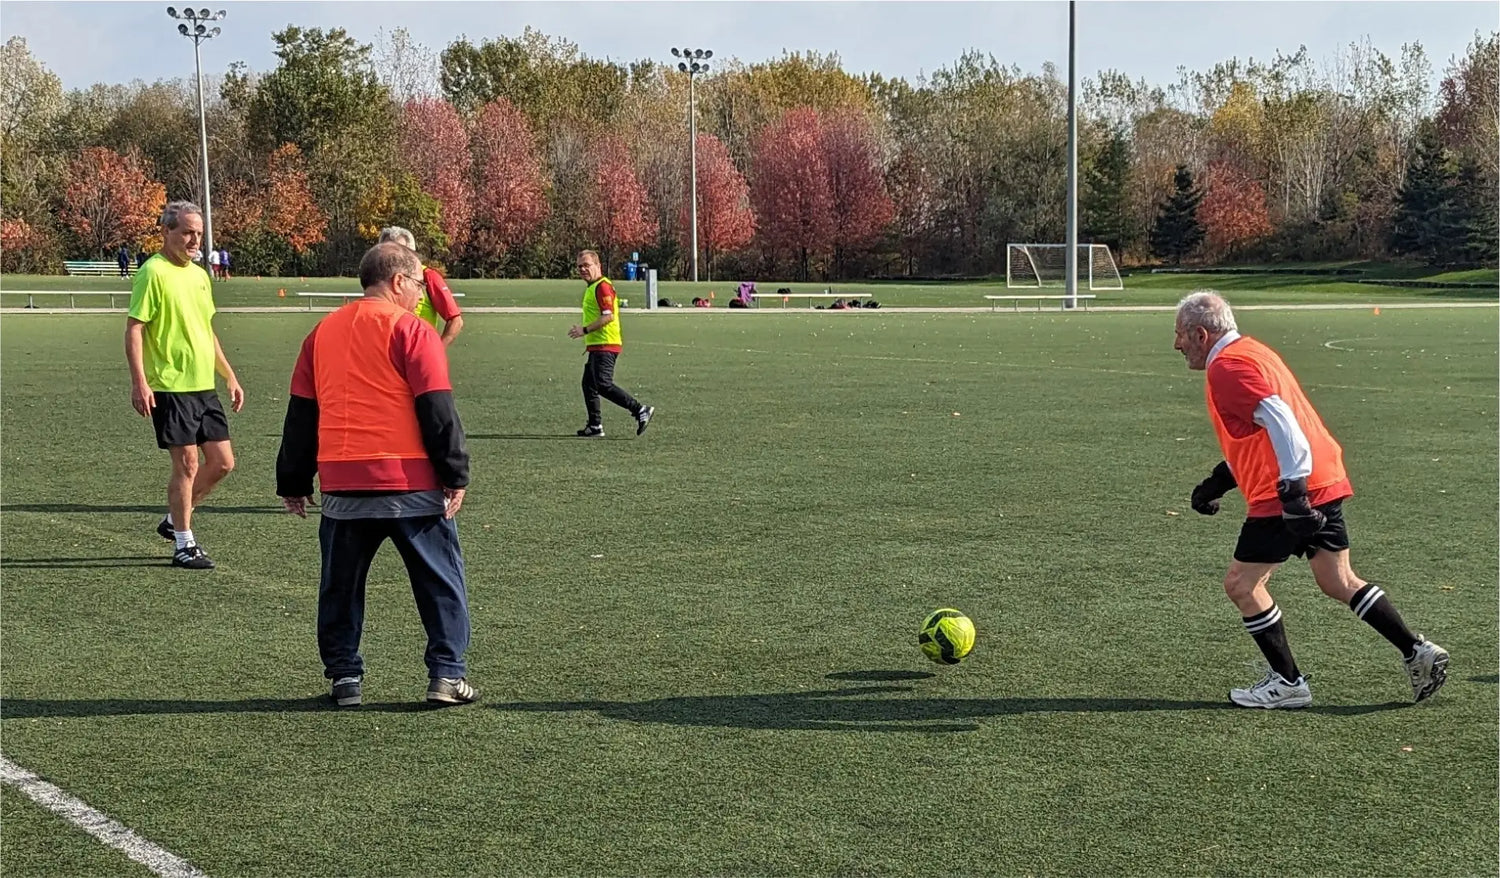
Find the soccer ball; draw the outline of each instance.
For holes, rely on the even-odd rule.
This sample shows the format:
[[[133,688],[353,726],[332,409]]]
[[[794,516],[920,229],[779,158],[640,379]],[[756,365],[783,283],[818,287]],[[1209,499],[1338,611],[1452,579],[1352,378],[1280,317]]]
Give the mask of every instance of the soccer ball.
[[[951,665],[958,663],[972,651],[976,635],[974,625],[968,617],[955,609],[945,608],[934,611],[923,621],[918,637],[918,643],[923,653],[934,662]]]

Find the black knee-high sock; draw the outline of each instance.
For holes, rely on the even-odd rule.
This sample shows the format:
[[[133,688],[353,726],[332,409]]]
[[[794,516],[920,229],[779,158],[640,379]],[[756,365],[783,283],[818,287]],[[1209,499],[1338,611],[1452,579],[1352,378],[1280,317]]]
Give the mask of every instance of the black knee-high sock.
[[[1404,657],[1410,658],[1418,639],[1408,628],[1382,589],[1374,583],[1368,583],[1350,599],[1349,606],[1356,614],[1401,651]]]
[[[1243,618],[1243,624],[1258,645],[1271,668],[1289,682],[1295,682],[1302,676],[1292,656],[1287,640],[1281,612],[1278,606],[1274,604],[1271,608],[1254,616]]]

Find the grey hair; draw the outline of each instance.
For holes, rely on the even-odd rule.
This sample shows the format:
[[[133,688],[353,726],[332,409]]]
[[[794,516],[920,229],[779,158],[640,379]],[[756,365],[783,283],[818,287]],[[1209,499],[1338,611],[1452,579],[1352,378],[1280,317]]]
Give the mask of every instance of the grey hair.
[[[167,203],[161,215],[160,223],[166,230],[172,230],[176,228],[181,218],[187,215],[196,214],[201,217],[203,212],[199,206],[193,202],[185,200],[181,200]]]
[[[397,226],[382,228],[379,234],[378,243],[391,242],[400,244],[414,251],[418,248],[414,234],[406,228]]]
[[[1185,327],[1201,327],[1213,334],[1220,334],[1238,330],[1235,319],[1228,302],[1217,292],[1210,290],[1196,290],[1181,299],[1177,308],[1177,323]]]
[[[422,270],[421,262],[413,251],[395,241],[377,243],[364,254],[359,265],[360,282],[362,287],[367,290],[392,280],[397,274],[406,274],[416,277],[420,277]]]

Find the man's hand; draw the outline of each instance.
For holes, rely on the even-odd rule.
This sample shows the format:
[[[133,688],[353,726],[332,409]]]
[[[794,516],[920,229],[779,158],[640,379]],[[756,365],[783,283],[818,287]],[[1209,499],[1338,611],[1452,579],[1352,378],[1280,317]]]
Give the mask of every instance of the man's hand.
[[[282,497],[281,500],[286,511],[299,517],[305,519],[307,516],[307,507],[313,502],[313,498],[309,496],[303,497]]]
[[[1221,461],[1214,469],[1210,476],[1193,489],[1191,496],[1191,506],[1197,512],[1203,515],[1216,515],[1220,508],[1219,499],[1238,485],[1228,467],[1227,462]]]
[[[1305,539],[1318,533],[1326,523],[1326,517],[1322,512],[1311,506],[1307,493],[1307,486],[1305,478],[1278,481],[1277,492],[1283,508],[1283,521],[1288,530],[1295,536]]]
[[[151,417],[155,406],[154,395],[149,386],[143,383],[132,382],[131,399],[132,405],[137,412],[144,417]]]
[[[579,325],[573,325],[568,332],[569,337],[574,339],[581,338],[587,334],[583,327]]]
[[[245,399],[245,395],[242,387],[236,377],[232,376],[225,380],[230,395],[232,411],[238,413],[242,409]]]
[[[445,502],[445,511],[444,515],[445,519],[451,519],[455,517],[462,505],[466,491],[462,488],[444,488]]]

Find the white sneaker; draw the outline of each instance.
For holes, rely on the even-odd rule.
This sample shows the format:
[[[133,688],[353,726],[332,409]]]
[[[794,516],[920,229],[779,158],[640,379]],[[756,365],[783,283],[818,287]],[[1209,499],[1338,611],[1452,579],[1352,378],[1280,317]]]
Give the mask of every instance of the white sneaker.
[[[1419,636],[1412,658],[1403,660],[1412,686],[1414,701],[1419,702],[1435,694],[1443,685],[1446,679],[1446,668],[1449,661],[1449,653],[1441,647]]]
[[[1277,671],[1267,669],[1265,677],[1261,681],[1246,689],[1230,689],[1229,698],[1234,704],[1243,707],[1272,709],[1283,708],[1300,708],[1309,706],[1312,701],[1310,690],[1304,675],[1293,682],[1286,681]]]

